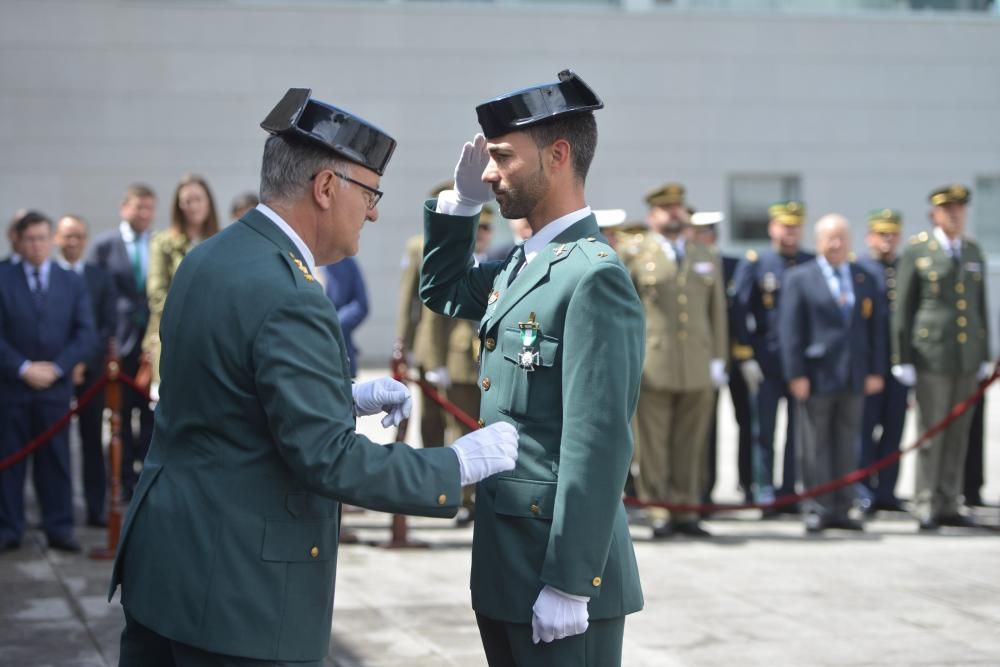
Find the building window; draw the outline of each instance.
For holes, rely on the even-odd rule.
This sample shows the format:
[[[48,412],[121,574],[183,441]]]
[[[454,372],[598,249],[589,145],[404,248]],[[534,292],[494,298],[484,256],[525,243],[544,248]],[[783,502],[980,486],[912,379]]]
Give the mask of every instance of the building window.
[[[768,208],[775,202],[801,199],[801,179],[799,175],[787,174],[742,174],[729,176],[729,207],[731,226],[731,241],[744,242],[768,241]]]
[[[976,179],[975,188],[973,192],[970,231],[972,236],[977,239],[985,253],[995,257],[1000,256],[1000,175],[990,177],[980,177]]]

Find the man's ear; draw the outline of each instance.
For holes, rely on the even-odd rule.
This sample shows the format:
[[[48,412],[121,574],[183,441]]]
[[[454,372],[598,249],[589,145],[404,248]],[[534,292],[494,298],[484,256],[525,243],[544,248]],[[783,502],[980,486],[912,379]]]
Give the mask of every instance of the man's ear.
[[[333,204],[336,198],[338,185],[335,181],[336,177],[332,171],[325,169],[320,171],[312,181],[312,194],[315,202],[322,210],[328,210]]]
[[[569,167],[572,149],[570,143],[564,139],[556,139],[548,148],[548,161],[550,169],[557,170],[564,169]]]

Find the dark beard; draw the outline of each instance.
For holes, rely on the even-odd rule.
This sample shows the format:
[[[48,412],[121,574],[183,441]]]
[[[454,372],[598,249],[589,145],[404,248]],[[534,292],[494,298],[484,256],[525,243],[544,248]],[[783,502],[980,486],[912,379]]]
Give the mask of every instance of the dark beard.
[[[504,203],[498,202],[501,214],[508,220],[528,217],[534,210],[539,202],[547,192],[549,183],[540,165],[538,170],[533,174],[524,178],[520,183],[514,184],[498,194],[504,197]]]

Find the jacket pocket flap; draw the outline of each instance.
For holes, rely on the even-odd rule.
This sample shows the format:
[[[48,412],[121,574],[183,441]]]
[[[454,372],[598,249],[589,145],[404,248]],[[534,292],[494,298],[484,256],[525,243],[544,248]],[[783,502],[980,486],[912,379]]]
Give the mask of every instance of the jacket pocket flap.
[[[539,353],[538,366],[547,367],[553,366],[558,355],[559,345],[559,339],[542,334],[539,338],[536,349]],[[522,349],[520,329],[506,329],[503,334],[502,346],[504,358],[511,362],[517,363],[519,355]]]
[[[327,561],[334,558],[337,548],[339,534],[338,521],[333,519],[314,519],[290,521],[267,520],[265,528],[261,560],[284,562]]]
[[[495,502],[495,513],[528,518],[552,519],[557,485],[556,482],[539,481],[505,477],[497,478]]]

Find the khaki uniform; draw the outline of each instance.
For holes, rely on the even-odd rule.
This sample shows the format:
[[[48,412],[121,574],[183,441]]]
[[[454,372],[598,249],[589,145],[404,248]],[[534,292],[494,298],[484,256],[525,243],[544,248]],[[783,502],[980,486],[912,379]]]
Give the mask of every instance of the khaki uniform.
[[[982,363],[988,360],[988,331],[985,286],[986,264],[978,244],[966,238],[961,239],[961,258],[954,259],[932,233],[922,232],[911,239],[899,262],[895,315],[892,322],[893,364],[913,364],[917,373],[916,398],[919,409],[921,432],[947,416],[953,405],[973,392],[976,386],[976,373]],[[922,521],[956,516],[961,505],[964,463],[971,421],[971,412],[966,412],[919,451],[915,495],[917,514]]]
[[[397,340],[401,341],[404,350],[412,352],[414,362],[422,379],[428,370],[448,366],[449,333],[453,325],[450,319],[433,312],[420,302],[418,291],[423,252],[423,236],[415,236],[407,241],[402,263],[402,272],[397,323]],[[423,447],[434,447],[443,445],[445,441],[446,412],[435,403],[426,398],[422,403],[420,425]]]
[[[149,354],[153,384],[159,384],[160,380],[159,364],[160,354],[160,323],[166,298],[173,278],[181,262],[193,246],[192,242],[185,236],[172,229],[168,229],[153,236],[150,241],[148,272],[146,282],[146,288],[149,307],[149,320],[142,345],[143,351]]]
[[[711,248],[690,242],[685,245],[685,256],[680,265],[663,251],[659,235],[648,233],[636,235],[627,241],[623,256],[646,312],[645,361],[638,407],[633,423],[639,471],[637,487],[641,499],[690,504],[700,503],[706,438],[713,409],[714,390],[709,369],[711,360],[728,358],[727,305],[720,259]],[[693,512],[674,512],[674,520],[684,522],[698,518]],[[653,509],[650,514],[654,521],[665,519],[667,513]]]

